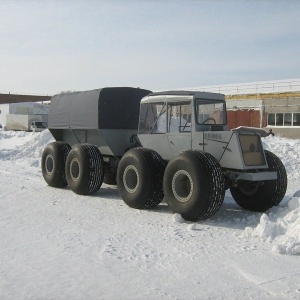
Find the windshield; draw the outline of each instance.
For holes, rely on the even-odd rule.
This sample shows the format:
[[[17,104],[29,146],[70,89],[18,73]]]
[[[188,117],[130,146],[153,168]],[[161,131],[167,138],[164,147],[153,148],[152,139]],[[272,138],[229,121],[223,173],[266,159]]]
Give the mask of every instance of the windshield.
[[[213,125],[217,124],[218,125],[222,125],[226,124],[226,112],[225,103],[224,101],[212,100],[196,99],[196,121],[199,125],[206,124]]]

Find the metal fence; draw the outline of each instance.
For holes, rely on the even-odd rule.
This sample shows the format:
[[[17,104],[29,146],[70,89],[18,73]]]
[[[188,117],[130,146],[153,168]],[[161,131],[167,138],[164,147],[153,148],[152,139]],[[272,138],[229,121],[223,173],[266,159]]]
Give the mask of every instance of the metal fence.
[[[200,91],[220,93],[227,95],[253,94],[266,93],[294,92],[300,92],[300,78],[297,79],[269,81],[252,82],[248,83],[234,84],[219,85],[198,87],[199,88],[186,88],[186,90]],[[28,93],[24,93],[9,91],[0,91],[0,94],[11,94],[26,95],[30,95],[49,96],[48,94]]]
[[[268,93],[292,92],[300,92],[300,79],[295,79],[291,80],[273,81],[255,82],[249,83],[235,84],[215,86],[206,86],[198,88],[194,88],[191,90],[196,90],[210,92],[214,92],[221,93],[227,95],[251,94]]]

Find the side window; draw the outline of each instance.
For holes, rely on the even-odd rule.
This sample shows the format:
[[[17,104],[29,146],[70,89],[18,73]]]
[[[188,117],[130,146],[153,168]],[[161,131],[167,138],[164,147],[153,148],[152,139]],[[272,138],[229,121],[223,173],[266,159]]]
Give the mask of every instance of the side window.
[[[300,126],[300,113],[293,113],[293,126]]]
[[[268,116],[268,125],[271,125],[275,126],[275,114],[271,113],[269,113]]]
[[[268,113],[267,118],[267,125],[274,126],[288,126],[286,127],[295,126],[300,126],[300,113],[296,112],[298,113]]]
[[[190,103],[175,103],[170,104],[162,103],[143,103],[140,108],[139,131],[138,129],[139,134],[158,134],[170,132],[191,132],[191,107]]]
[[[169,104],[168,107],[168,132],[191,132],[191,105],[189,104],[180,104],[174,103],[176,104]]]
[[[139,128],[138,130],[139,134],[149,134],[162,133],[166,133],[167,126],[166,109],[166,104],[162,103],[146,103],[141,105],[140,111]]]
[[[284,116],[284,126],[292,126],[292,113],[285,113]]]
[[[156,125],[156,131],[152,133],[166,133],[167,127],[167,119],[166,104],[156,104],[156,106],[158,114]]]
[[[283,113],[276,113],[276,126],[283,126]]]

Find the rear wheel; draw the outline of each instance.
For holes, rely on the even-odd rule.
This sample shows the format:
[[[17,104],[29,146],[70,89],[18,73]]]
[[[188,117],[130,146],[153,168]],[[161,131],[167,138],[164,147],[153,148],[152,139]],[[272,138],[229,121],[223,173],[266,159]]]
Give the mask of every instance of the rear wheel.
[[[41,165],[43,177],[49,186],[61,188],[67,186],[67,183],[65,175],[65,164],[67,156],[71,148],[71,146],[66,143],[57,141],[48,144],[43,151]]]
[[[173,212],[181,214],[184,219],[190,221],[204,220],[208,218],[218,211],[222,204],[224,199],[225,191],[224,179],[222,170],[217,160],[211,155],[202,151],[192,150],[187,150],[171,160],[167,166],[164,174],[163,187],[166,201]]]
[[[97,147],[89,144],[75,144],[72,148],[67,158],[65,167],[66,177],[68,183],[71,189],[76,193],[82,195],[89,195],[93,194],[98,191],[101,186],[103,181],[104,171],[104,165],[102,155]]]
[[[127,205],[133,208],[140,209],[144,209],[156,207],[162,200],[164,196],[162,187],[163,175],[165,167],[165,163],[158,153],[150,149],[140,147],[131,149],[124,154],[119,164],[117,175],[117,185],[122,198]]]
[[[265,149],[265,154],[267,162],[269,167],[268,171],[277,171],[277,180],[270,180],[262,182],[253,182],[243,181],[239,182],[237,187],[231,187],[230,190],[233,197],[237,204],[238,204],[243,208],[252,211],[263,212],[274,206],[276,206],[280,203],[284,196],[286,192],[287,184],[287,177],[285,168],[282,162],[276,155],[269,151]]]

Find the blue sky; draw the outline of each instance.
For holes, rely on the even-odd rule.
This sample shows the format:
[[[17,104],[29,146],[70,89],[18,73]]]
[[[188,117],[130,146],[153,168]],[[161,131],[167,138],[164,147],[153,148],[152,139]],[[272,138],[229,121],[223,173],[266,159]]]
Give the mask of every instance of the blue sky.
[[[32,93],[37,94],[53,94],[68,90],[77,91],[112,86],[129,86],[145,88],[153,91],[180,88],[299,78],[300,72],[300,1],[278,0],[248,0],[172,1],[154,0],[150,1],[136,0],[85,1],[49,0],[38,1],[0,0],[0,92]]]

